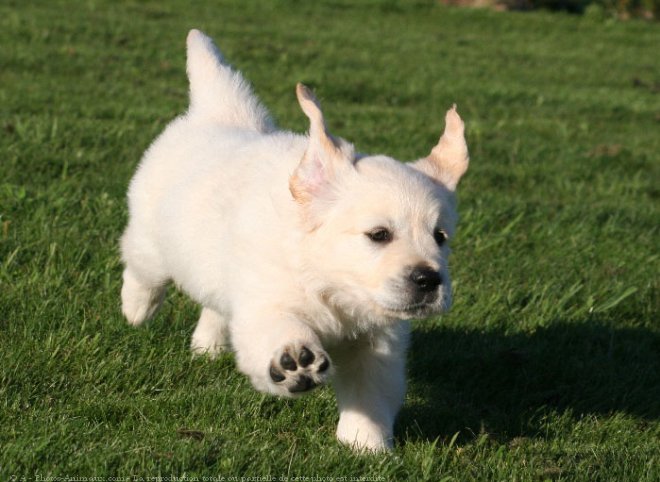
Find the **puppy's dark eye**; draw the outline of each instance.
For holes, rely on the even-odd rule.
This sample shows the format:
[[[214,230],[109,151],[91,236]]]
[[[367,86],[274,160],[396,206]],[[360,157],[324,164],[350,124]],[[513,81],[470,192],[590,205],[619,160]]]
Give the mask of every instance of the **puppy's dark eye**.
[[[434,238],[438,246],[442,246],[445,242],[447,240],[447,236],[445,232],[437,228],[434,232]]]
[[[386,228],[380,227],[364,234],[372,241],[376,243],[387,243],[391,241],[393,237],[391,231]]]

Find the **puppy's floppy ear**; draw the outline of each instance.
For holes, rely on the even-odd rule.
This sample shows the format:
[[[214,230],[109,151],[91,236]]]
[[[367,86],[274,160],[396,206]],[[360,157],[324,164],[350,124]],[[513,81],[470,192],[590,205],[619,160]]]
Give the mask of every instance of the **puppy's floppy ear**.
[[[301,204],[306,204],[314,198],[326,193],[342,171],[352,166],[354,155],[352,146],[342,140],[333,138],[327,130],[319,102],[309,88],[298,82],[296,89],[297,97],[301,108],[310,121],[309,136],[309,144],[303,157],[289,181],[289,188],[295,200]]]
[[[445,186],[451,191],[455,191],[458,182],[468,168],[469,160],[468,150],[464,135],[464,124],[457,112],[455,103],[452,108],[447,111],[445,119],[445,129],[438,143],[432,150],[428,157],[419,160],[411,165]]]

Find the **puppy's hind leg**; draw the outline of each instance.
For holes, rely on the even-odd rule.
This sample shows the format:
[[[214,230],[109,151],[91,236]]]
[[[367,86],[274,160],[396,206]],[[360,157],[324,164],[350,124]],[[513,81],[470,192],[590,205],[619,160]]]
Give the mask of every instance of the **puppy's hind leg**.
[[[229,348],[229,340],[228,323],[226,318],[214,310],[204,307],[197,325],[193,334],[191,342],[191,350],[196,355],[200,355],[205,354],[213,358]]]
[[[129,323],[136,326],[141,324],[155,315],[164,300],[168,278],[164,273],[157,251],[153,245],[137,227],[135,223],[130,223],[122,238],[121,243],[122,258],[126,268],[123,273],[123,284],[121,292],[123,314]]]
[[[153,317],[160,307],[165,297],[166,287],[165,283],[147,283],[139,279],[137,275],[128,267],[124,270],[123,277],[123,284],[121,292],[122,302],[122,311],[128,322],[135,326],[140,325],[147,320]]]

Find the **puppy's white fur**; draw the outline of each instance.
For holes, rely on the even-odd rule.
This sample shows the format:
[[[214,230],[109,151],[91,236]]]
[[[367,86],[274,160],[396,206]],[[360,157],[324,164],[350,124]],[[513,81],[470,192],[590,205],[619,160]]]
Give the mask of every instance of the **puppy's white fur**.
[[[122,293],[123,311],[129,322],[137,326],[154,315],[162,301],[167,284],[172,281],[204,307],[190,346],[194,352],[215,355],[231,345],[235,351],[238,366],[258,390],[290,397],[333,378],[340,412],[338,439],[359,449],[378,450],[391,447],[393,423],[404,397],[408,319],[439,312],[450,307],[451,291],[447,262],[449,249],[441,236],[452,237],[456,220],[453,191],[469,164],[462,122],[455,109],[448,110],[444,135],[428,157],[406,165],[385,156],[357,156],[349,143],[329,135],[318,103],[309,90],[300,84],[297,89],[299,104],[311,122],[309,136],[278,131],[242,76],[226,64],[210,39],[197,30],[190,31],[187,41],[191,104],[187,113],[174,120],[146,152],[129,188],[130,219],[120,244],[125,267]],[[411,281],[411,271],[420,266],[439,275],[438,286],[419,292]],[[384,242],[369,238],[379,228],[390,235]]]

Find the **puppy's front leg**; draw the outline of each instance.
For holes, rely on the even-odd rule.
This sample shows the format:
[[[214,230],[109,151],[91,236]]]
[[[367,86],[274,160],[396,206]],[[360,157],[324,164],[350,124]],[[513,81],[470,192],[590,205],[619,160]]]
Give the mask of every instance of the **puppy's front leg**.
[[[409,326],[407,322],[402,322],[396,326],[382,330],[353,344],[333,354],[336,364],[335,387],[340,414],[337,430],[337,439],[359,450],[378,451],[391,448],[393,444],[393,427],[396,415],[401,407],[405,393],[405,359],[409,336]]]
[[[291,397],[299,395],[327,382],[333,372],[330,357],[323,348],[319,339],[312,329],[293,315],[270,309],[266,309],[255,312],[238,314],[232,321],[230,329],[239,369],[248,376],[256,389],[277,395]]]

